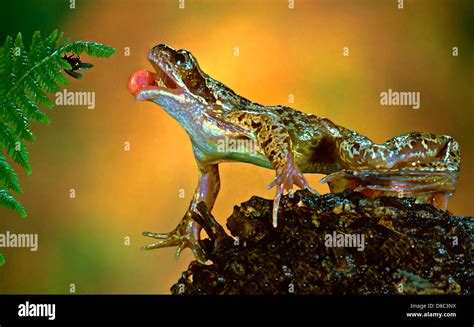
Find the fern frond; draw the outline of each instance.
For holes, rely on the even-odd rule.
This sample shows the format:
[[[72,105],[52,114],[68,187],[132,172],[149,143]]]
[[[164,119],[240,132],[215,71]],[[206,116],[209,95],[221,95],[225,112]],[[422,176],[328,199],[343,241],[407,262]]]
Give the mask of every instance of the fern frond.
[[[29,127],[29,120],[21,109],[17,106],[15,102],[11,103],[7,103],[5,107],[5,114],[6,118],[10,120],[10,126],[12,126],[15,133],[22,138],[28,141],[32,142],[36,139]]]
[[[20,95],[19,95],[15,97],[15,102],[17,106],[21,109],[30,120],[36,122],[49,123],[49,119],[47,115],[39,109],[39,108],[32,100],[27,97]]]
[[[26,217],[26,212],[23,206],[19,203],[17,199],[10,195],[8,191],[4,190],[0,190],[0,205],[1,205],[18,213],[24,218]]]
[[[71,65],[63,58],[63,54],[73,52],[78,55],[85,53],[91,56],[105,58],[115,53],[115,49],[99,43],[78,41],[70,42],[68,38],[63,40],[63,33],[55,30],[44,39],[39,31],[33,34],[30,46],[26,47],[20,32],[15,39],[8,36],[0,50],[0,205],[4,206],[26,216],[25,208],[8,192],[11,190],[20,194],[21,188],[16,173],[7,161],[8,157],[23,168],[28,174],[32,173],[25,141],[33,142],[35,138],[30,127],[30,122],[36,122],[49,123],[48,115],[39,107],[53,108],[54,104],[47,95],[60,91],[62,86],[67,85],[69,81],[64,77],[63,69],[72,70]]]
[[[6,160],[6,156],[0,156],[0,184],[3,188],[10,189],[18,193],[22,193],[22,190],[17,175],[13,169]]]
[[[15,133],[11,130],[7,124],[0,122],[0,148],[6,149],[8,155],[17,163],[24,168],[27,174],[31,174],[31,169],[29,161],[29,155],[27,151],[25,142]]]

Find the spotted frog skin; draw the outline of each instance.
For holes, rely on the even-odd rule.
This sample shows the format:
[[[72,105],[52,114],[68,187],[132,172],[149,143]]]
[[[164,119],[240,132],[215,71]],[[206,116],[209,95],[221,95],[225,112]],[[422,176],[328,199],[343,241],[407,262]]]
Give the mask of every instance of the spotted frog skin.
[[[277,175],[268,188],[276,187],[272,218],[275,227],[277,223],[279,202],[284,192],[292,189],[293,185],[316,192],[308,185],[303,173],[320,173],[328,175],[320,181],[327,182],[332,193],[351,188],[371,197],[384,196],[416,197],[418,201],[428,202],[440,209],[446,210],[449,196],[454,192],[459,174],[460,156],[459,144],[450,136],[416,132],[397,136],[382,144],[374,144],[370,139],[351,130],[337,125],[325,118],[304,113],[285,106],[265,106],[249,101],[202,71],[193,55],[188,50],[177,50],[162,44],[151,49],[147,57],[156,72],[143,70],[135,72],[130,78],[128,85],[130,91],[138,101],[146,100],[157,104],[180,123],[190,137],[199,173],[199,181],[192,201],[184,217],[174,231],[164,234],[147,232],[143,235],[158,239],[156,243],[143,247],[147,250],[177,245],[176,258],[186,246],[191,249],[198,261],[205,262],[205,256],[199,243],[201,226],[191,218],[199,202],[204,201],[211,211],[220,188],[218,164],[229,161],[244,162],[275,170]],[[238,148],[222,147],[223,141],[236,144],[254,144],[253,151]]]

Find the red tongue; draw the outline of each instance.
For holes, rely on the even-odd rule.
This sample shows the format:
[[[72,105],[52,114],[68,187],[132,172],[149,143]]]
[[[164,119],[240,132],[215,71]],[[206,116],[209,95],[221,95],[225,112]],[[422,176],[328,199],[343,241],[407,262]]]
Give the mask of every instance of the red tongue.
[[[139,70],[132,74],[129,79],[128,84],[128,88],[130,93],[135,96],[140,90],[147,86],[154,86],[157,79],[157,77],[155,73],[145,70]]]

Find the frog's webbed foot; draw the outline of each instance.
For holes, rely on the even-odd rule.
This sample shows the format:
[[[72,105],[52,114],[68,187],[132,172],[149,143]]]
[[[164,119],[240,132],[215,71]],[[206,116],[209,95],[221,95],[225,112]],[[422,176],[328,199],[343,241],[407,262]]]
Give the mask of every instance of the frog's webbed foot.
[[[268,190],[276,186],[276,193],[273,206],[272,217],[273,226],[277,227],[278,210],[280,201],[283,194],[286,189],[288,191],[293,189],[293,185],[296,185],[302,189],[309,189],[312,193],[319,194],[317,191],[310,187],[304,176],[301,171],[298,167],[293,161],[293,159],[289,159],[285,164],[283,168],[277,174],[274,180],[268,186]]]
[[[150,237],[159,240],[155,243],[146,245],[141,248],[144,250],[148,250],[173,246],[177,246],[175,257],[177,260],[183,249],[190,248],[197,260],[203,264],[206,260],[205,255],[199,242],[200,238],[200,232],[201,228],[199,224],[194,221],[191,216],[192,216],[190,211],[188,211],[185,216],[174,230],[168,233],[163,233],[143,232],[144,236]]]
[[[409,167],[400,169],[370,170],[342,170],[327,176],[321,180],[321,183],[328,183],[332,192],[339,192],[349,188],[361,192],[367,196],[374,197],[385,196],[414,197],[419,201],[430,203],[439,209],[446,210],[449,196],[454,192],[457,182],[458,173],[447,170],[437,170],[430,167],[418,167],[410,169]]]

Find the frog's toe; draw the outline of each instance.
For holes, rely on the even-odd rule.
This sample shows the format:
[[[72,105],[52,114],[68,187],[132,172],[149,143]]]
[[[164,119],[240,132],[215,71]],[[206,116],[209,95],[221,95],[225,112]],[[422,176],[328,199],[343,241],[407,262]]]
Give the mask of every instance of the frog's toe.
[[[142,232],[143,236],[149,237],[157,239],[168,239],[170,237],[170,233],[162,233],[146,232]]]
[[[206,261],[205,255],[200,243],[200,226],[191,218],[187,215],[173,231],[168,233],[163,233],[143,232],[144,236],[153,238],[158,240],[157,242],[143,246],[141,250],[149,250],[168,247],[177,246],[175,257],[178,259],[183,249],[190,248],[197,260],[202,263]]]
[[[343,169],[343,170],[338,171],[330,174],[321,179],[320,182],[321,184],[328,183],[335,181],[341,178],[349,176],[350,174],[347,170]]]
[[[154,239],[159,239],[159,241],[155,243],[142,246],[142,250],[148,250],[166,247],[174,246],[178,245],[179,241],[179,240],[173,232],[171,233],[159,233],[147,232],[143,232],[142,234],[147,237],[156,238]]]
[[[276,186],[284,189],[285,190],[289,190],[293,189],[293,185],[295,185],[302,189],[307,189],[313,192],[317,192],[310,187],[306,179],[297,165],[293,163],[293,160],[289,160],[281,171],[279,171],[273,181],[268,185],[268,190]]]
[[[278,172],[276,177],[268,187],[270,189],[276,186],[276,194],[274,200],[272,215],[272,222],[274,227],[277,227],[277,221],[279,205],[282,196],[285,190],[289,191],[293,189],[293,185],[295,185],[302,189],[306,189],[315,194],[319,194],[317,191],[310,187],[307,181],[298,166],[294,164],[292,160],[289,160],[281,171]]]

